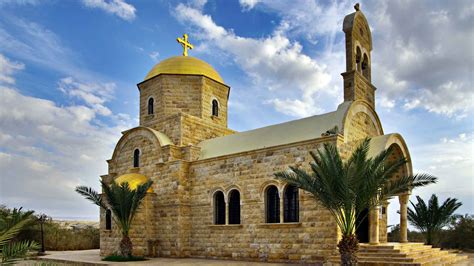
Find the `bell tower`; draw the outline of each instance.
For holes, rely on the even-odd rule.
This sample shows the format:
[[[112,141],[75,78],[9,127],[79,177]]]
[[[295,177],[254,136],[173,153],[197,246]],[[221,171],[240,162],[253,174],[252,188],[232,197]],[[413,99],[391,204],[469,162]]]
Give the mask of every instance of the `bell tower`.
[[[342,73],[344,81],[344,101],[364,100],[375,109],[375,92],[376,88],[371,84],[371,57],[372,43],[371,32],[366,18],[360,10],[360,5],[357,3],[354,7],[356,11],[346,16],[343,22],[343,30],[345,34],[346,56],[346,72]]]

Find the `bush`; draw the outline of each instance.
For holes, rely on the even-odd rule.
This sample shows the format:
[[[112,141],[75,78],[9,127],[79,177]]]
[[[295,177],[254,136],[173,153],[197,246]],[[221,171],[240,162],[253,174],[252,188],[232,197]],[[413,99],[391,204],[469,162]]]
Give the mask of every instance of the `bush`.
[[[132,256],[126,257],[119,255],[110,255],[105,257],[101,260],[106,261],[119,262],[136,261],[143,261],[147,260],[146,258],[137,256]]]
[[[97,249],[100,247],[100,240],[99,229],[90,226],[86,226],[82,228],[66,228],[50,220],[49,220],[44,223],[44,236],[45,250],[54,250],[58,251],[67,250],[74,250]],[[23,232],[22,231],[21,237],[34,239],[39,243],[41,243],[41,232],[39,224],[35,224]]]
[[[51,218],[47,218],[43,225],[44,233],[45,250],[73,250],[96,249],[100,248],[100,240],[99,229],[91,226],[83,226],[79,228],[68,228],[55,222]],[[41,233],[38,215],[34,215],[31,223],[20,232],[15,239],[16,241],[27,240],[34,240],[41,245]],[[12,210],[3,205],[0,205],[0,216],[8,215]]]
[[[470,215],[466,214],[465,216],[458,216],[457,219],[453,220],[450,225],[448,229],[443,231],[441,234],[441,241],[440,246],[443,248],[467,250],[474,250],[474,215]]]
[[[398,224],[391,227],[391,231],[388,234],[388,242],[399,242],[400,238],[400,228]],[[422,233],[417,231],[412,231],[408,230],[407,235],[408,233],[408,241],[411,242],[423,242],[426,240],[425,239]]]

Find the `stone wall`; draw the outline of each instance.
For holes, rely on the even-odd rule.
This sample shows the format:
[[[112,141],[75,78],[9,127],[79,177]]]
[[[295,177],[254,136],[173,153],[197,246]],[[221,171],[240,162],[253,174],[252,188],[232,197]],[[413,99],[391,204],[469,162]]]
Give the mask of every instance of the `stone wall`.
[[[133,254],[137,256],[145,256],[152,255],[151,251],[149,247],[149,242],[154,241],[154,237],[157,235],[156,226],[154,219],[155,214],[153,213],[155,208],[157,198],[155,193],[148,193],[140,206],[134,219],[129,234],[133,244]],[[100,214],[100,256],[106,256],[112,254],[119,254],[119,244],[122,238],[121,232],[118,226],[113,219],[112,230],[106,230],[105,223],[105,210],[101,209]]]
[[[182,113],[194,116],[200,118],[209,123],[217,125],[226,128],[227,126],[227,105],[230,89],[229,87],[204,76],[198,75],[182,75],[162,74],[142,83],[138,84],[140,91],[140,125],[155,128],[155,124],[162,118]],[[212,116],[212,102],[213,98],[217,100],[219,104],[219,117]],[[154,100],[154,114],[148,115],[148,100],[152,96]]]
[[[335,252],[337,240],[337,231],[335,222],[329,212],[315,201],[308,193],[300,191],[299,196],[300,204],[299,223],[265,224],[264,188],[270,184],[276,184],[282,194],[285,185],[273,178],[275,172],[287,170],[289,166],[297,165],[308,169],[311,159],[308,151],[321,148],[323,142],[336,143],[336,136],[322,139],[228,156],[200,161],[192,163],[190,169],[190,206],[192,219],[190,241],[190,256],[195,257],[202,257],[253,260],[268,261],[321,261]],[[233,189],[239,189],[241,198],[241,225],[213,225],[213,191],[221,190],[227,193]]]

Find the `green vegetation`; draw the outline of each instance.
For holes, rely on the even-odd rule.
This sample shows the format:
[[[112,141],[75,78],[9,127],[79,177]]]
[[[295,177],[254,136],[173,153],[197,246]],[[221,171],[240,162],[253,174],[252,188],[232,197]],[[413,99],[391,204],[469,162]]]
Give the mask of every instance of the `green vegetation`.
[[[118,185],[114,182],[110,185],[106,184],[105,182],[101,181],[104,198],[91,188],[83,186],[76,187],[76,191],[92,202],[105,210],[109,209],[112,211],[115,224],[117,224],[121,231],[122,235],[122,239],[120,242],[120,252],[123,257],[131,257],[133,248],[133,245],[129,235],[130,228],[134,217],[141,203],[145,197],[147,190],[152,186],[152,181],[149,181],[143,184],[138,185],[136,189],[131,189],[127,181]]]
[[[105,257],[101,260],[106,261],[119,262],[136,261],[143,261],[147,260],[146,258],[137,256],[129,256],[127,257],[119,255],[110,255]]]
[[[433,246],[448,249],[457,249],[469,251],[474,251],[474,216],[467,214],[463,216],[459,215],[454,215],[448,226],[440,231],[438,237],[434,237]],[[411,242],[425,242],[425,235],[418,231],[408,231],[408,240]],[[388,242],[398,242],[399,238],[399,225],[394,225],[388,236]]]
[[[434,243],[434,238],[438,236],[443,227],[447,226],[455,217],[453,217],[454,212],[463,204],[454,198],[449,198],[445,200],[443,204],[439,207],[438,198],[434,193],[430,199],[427,205],[421,197],[417,196],[418,204],[411,203],[414,209],[408,208],[408,219],[410,223],[422,232],[425,236],[426,244],[431,245]]]
[[[463,216],[457,214],[454,219],[452,219],[446,230],[442,230],[440,234],[440,245],[442,248],[468,250],[474,250],[474,215],[469,215],[467,214]]]
[[[92,226],[86,225],[79,227],[66,227],[53,221],[51,218],[47,218],[44,223],[44,242],[46,251],[51,250],[74,250],[97,249],[99,248],[99,229]],[[31,212],[29,221],[17,234],[14,239],[17,241],[24,241],[33,240],[37,243],[41,243],[41,235],[40,226],[38,220],[39,216],[35,215],[33,211],[28,211],[24,215]],[[14,214],[20,210],[13,209],[9,209],[4,206],[0,206],[0,219],[9,215],[14,216]]]
[[[290,167],[290,171],[275,173],[276,177],[292,185],[309,192],[325,207],[330,211],[342,233],[342,238],[338,244],[342,265],[357,265],[356,253],[358,249],[358,241],[355,233],[358,226],[356,222],[365,209],[381,205],[384,201],[398,194],[405,193],[416,187],[424,186],[436,182],[436,178],[426,174],[411,176],[404,176],[396,180],[391,180],[394,174],[407,162],[405,158],[395,161],[388,160],[392,151],[391,148],[383,151],[374,158],[368,158],[369,139],[365,139],[355,150],[347,161],[343,161],[336,147],[330,144],[324,144],[323,148],[315,153],[311,152],[314,163],[310,163],[311,173],[296,167]]]
[[[22,208],[10,210],[2,207],[0,210],[0,259],[2,264],[12,263],[16,260],[23,258],[27,255],[29,251],[33,250],[38,248],[38,244],[31,240],[17,240],[16,238],[21,231],[33,221],[33,211],[22,211]]]
[[[98,249],[100,244],[100,233],[98,228],[92,226],[70,227],[66,227],[53,221],[52,219],[47,219],[44,224],[44,242],[46,251],[51,250],[59,251],[66,250],[75,250]],[[35,223],[24,230],[19,236],[21,238],[28,239],[34,239],[39,243],[41,239],[41,235],[39,223]]]

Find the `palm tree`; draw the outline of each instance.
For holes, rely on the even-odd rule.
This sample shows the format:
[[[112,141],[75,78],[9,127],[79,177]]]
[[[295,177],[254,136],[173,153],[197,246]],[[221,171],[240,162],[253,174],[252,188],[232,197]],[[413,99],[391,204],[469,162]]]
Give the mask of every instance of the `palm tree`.
[[[153,181],[149,181],[136,187],[136,189],[131,189],[127,181],[118,185],[114,181],[110,186],[103,181],[101,181],[102,190],[105,196],[103,198],[100,194],[89,187],[81,186],[76,187],[76,192],[84,196],[84,197],[105,210],[109,209],[112,211],[114,220],[121,230],[122,238],[120,242],[120,251],[122,256],[127,257],[131,257],[132,255],[133,245],[130,239],[129,234],[132,222],[137,211],[146,194],[147,190],[151,187]]]
[[[453,214],[463,203],[458,202],[456,198],[447,198],[440,207],[438,203],[438,197],[434,194],[432,194],[427,206],[423,199],[418,196],[416,197],[418,202],[416,205],[410,201],[410,202],[414,209],[408,208],[407,212],[408,216],[408,219],[412,225],[418,228],[425,236],[426,240],[426,244],[431,245],[433,244],[433,237],[438,233],[439,233],[444,226],[448,225],[452,218]]]
[[[33,219],[33,211],[22,212],[22,208],[15,208],[11,211],[6,209],[2,210],[0,217],[0,264],[12,263],[16,260],[25,257],[28,252],[39,247],[37,243],[30,240],[14,241],[14,238],[26,227],[32,223]]]
[[[378,206],[384,201],[396,195],[407,192],[416,187],[424,186],[436,182],[436,178],[426,174],[411,176],[403,176],[396,180],[392,180],[393,174],[407,162],[405,158],[395,161],[390,161],[389,156],[391,152],[391,148],[384,150],[373,158],[368,158],[369,139],[365,139],[355,150],[347,161],[343,161],[336,147],[331,144],[325,144],[323,149],[310,153],[314,161],[310,163],[311,173],[296,167],[291,167],[288,171],[276,173],[277,178],[306,191],[312,194],[323,206],[327,208],[335,219],[343,237],[338,244],[342,265],[355,265],[357,261],[356,253],[358,249],[358,242],[355,232],[359,225],[356,222],[365,209]]]

